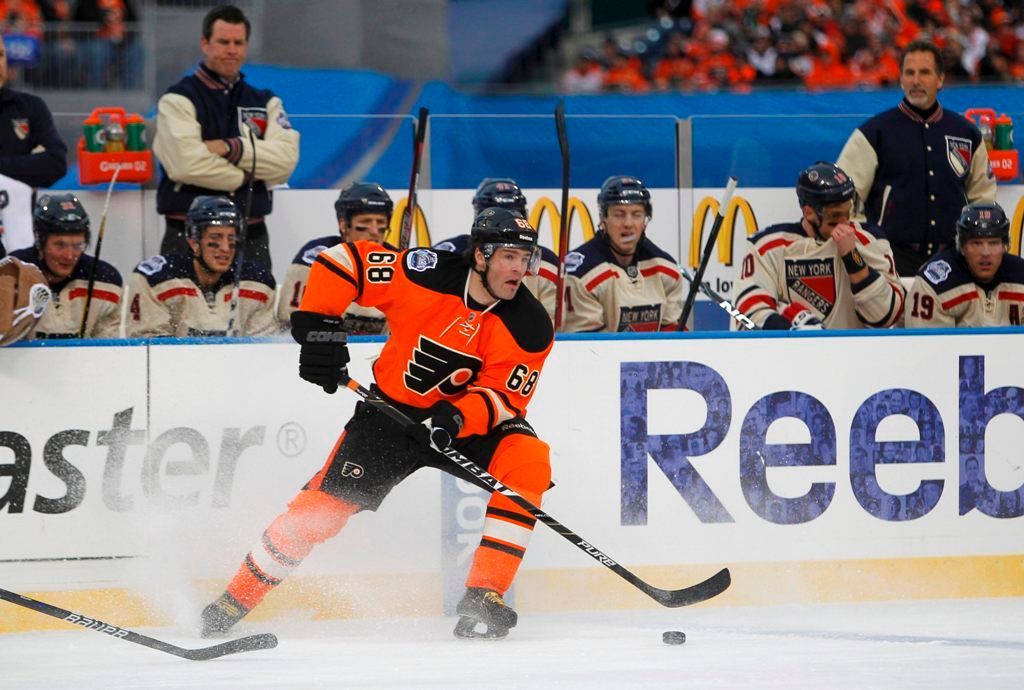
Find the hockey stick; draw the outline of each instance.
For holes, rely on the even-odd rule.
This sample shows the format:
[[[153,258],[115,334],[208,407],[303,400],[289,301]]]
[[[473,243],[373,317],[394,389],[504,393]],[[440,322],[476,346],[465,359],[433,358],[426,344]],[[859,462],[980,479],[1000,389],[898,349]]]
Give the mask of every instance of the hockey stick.
[[[409,187],[407,198],[407,205],[402,220],[399,242],[399,249],[404,250],[409,248],[417,205],[416,196],[426,133],[429,110],[422,106],[419,111],[414,138],[413,156]]]
[[[453,448],[439,449],[433,448],[484,484],[491,493],[500,493],[544,523],[584,552],[662,605],[668,607],[679,607],[701,602],[719,594],[729,587],[731,580],[729,570],[724,568],[706,580],[685,588],[674,590],[656,588],[645,582],[584,539],[505,485],[484,469]],[[414,423],[404,413],[352,379],[345,377],[343,384],[364,400],[404,427]]]
[[[88,316],[90,310],[95,281],[96,271],[100,256],[108,214],[109,205],[116,180],[120,170],[120,165],[116,165],[106,195],[97,238],[96,248],[87,286],[86,300],[78,334],[78,338],[84,338],[86,333]]]
[[[698,286],[702,292],[725,311],[741,326],[747,330],[759,330],[755,323],[744,314],[728,300],[727,300],[714,290],[710,286],[707,282],[703,282]],[[680,270],[683,276],[692,284],[694,281],[693,273],[683,266],[679,266]]]
[[[723,196],[719,204],[718,212],[715,218],[705,246],[704,251],[688,293],[679,322],[679,329],[684,330],[695,300],[696,295],[711,257],[726,211],[738,182],[736,178],[730,176]],[[693,228],[695,233],[698,228]]]
[[[249,136],[253,154],[253,158],[248,182],[245,209],[241,216],[241,220],[237,245],[238,249],[235,258],[235,267],[236,271],[232,288],[228,322],[226,334],[229,338],[237,335],[235,322],[237,314],[241,277],[243,269],[248,226],[248,217],[251,210],[256,166],[256,151],[254,129],[250,125],[249,130]]]
[[[278,642],[275,635],[268,633],[253,635],[199,649],[189,649],[180,647],[92,618],[0,588],[0,598],[9,602],[55,618],[121,639],[190,660],[199,661],[208,660],[227,655],[276,647]]]
[[[565,275],[565,258],[568,251],[569,235],[569,221],[568,214],[570,182],[570,158],[564,110],[564,101],[560,99],[555,110],[555,118],[556,132],[560,149],[562,170],[561,208],[559,230],[558,257],[558,274],[556,284],[556,302],[554,328],[557,333],[561,328],[563,319]]]

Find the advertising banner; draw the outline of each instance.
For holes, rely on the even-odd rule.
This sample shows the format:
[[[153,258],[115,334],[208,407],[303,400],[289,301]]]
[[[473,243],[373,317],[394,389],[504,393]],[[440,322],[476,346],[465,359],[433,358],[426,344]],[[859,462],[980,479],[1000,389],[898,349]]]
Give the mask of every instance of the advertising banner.
[[[528,419],[551,448],[554,487],[545,495],[544,509],[616,560],[668,587],[729,565],[735,585],[720,601],[785,601],[800,597],[1024,595],[1019,569],[1024,546],[1024,374],[1018,365],[1019,337],[1011,328],[959,333],[894,332],[866,337],[846,333],[639,338],[577,336],[558,341],[538,384]],[[14,591],[126,590],[159,599],[168,590],[190,599],[189,607],[223,586],[270,521],[323,464],[356,403],[344,390],[332,396],[297,379],[294,343],[262,343],[13,348],[4,353],[0,382],[6,400],[0,431],[0,579]],[[264,616],[293,607],[342,602],[323,615],[356,615],[399,587],[410,596],[404,614],[440,612],[444,593],[457,592],[480,527],[486,495],[425,469],[397,487],[377,512],[355,515],[341,535],[316,549],[293,577],[318,586],[282,586]],[[645,598],[539,524],[516,587],[516,601],[526,607],[558,609],[593,602],[597,590],[603,606],[642,606]],[[380,343],[352,343],[352,375],[367,384]],[[787,588],[763,589],[765,576],[786,580]]]

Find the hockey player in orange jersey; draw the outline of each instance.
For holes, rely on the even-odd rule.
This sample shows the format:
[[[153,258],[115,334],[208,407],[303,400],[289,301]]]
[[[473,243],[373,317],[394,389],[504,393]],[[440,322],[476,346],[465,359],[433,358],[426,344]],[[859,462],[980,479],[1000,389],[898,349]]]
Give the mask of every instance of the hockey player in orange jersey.
[[[470,249],[463,255],[426,249],[399,251],[368,240],[336,245],[316,256],[299,310],[291,315],[292,335],[301,345],[299,376],[333,394],[347,375],[347,351],[342,317],[351,302],[383,311],[391,334],[373,368],[376,392],[415,421],[405,429],[369,404],[360,403],[323,467],[263,533],[224,592],[202,614],[203,636],[221,635],[245,615],[302,562],[315,545],[335,536],[355,513],[376,510],[391,489],[420,467],[433,466],[456,472],[431,446],[455,448],[537,506],[550,484],[549,450],[524,417],[553,341],[553,327],[543,307],[521,282],[540,260],[536,231],[518,212],[490,207],[474,218]],[[517,621],[517,613],[502,600],[519,567],[535,523],[534,517],[500,494],[493,494],[488,504],[482,538],[466,582],[466,593],[456,608],[461,617],[454,634],[459,637],[504,637]]]

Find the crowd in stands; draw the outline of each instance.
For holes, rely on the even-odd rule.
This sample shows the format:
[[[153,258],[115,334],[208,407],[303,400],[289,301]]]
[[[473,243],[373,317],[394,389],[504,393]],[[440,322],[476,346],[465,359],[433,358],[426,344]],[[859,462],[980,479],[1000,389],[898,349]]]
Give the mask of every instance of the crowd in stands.
[[[1024,82],[1024,4],[999,0],[793,0],[663,0],[654,6],[654,24],[642,27],[637,37],[623,40],[609,34],[599,47],[585,47],[563,76],[562,87],[569,92],[642,92],[662,90],[745,90],[754,86],[803,84],[807,89],[870,88],[897,84],[899,75],[898,57],[902,48],[917,37],[928,36],[942,49],[947,82],[1007,81]]]
[[[142,89],[143,48],[137,25],[138,18],[134,0],[0,0],[0,31],[5,39],[8,61],[18,83],[45,88],[82,88],[103,89],[117,87],[124,89]]]

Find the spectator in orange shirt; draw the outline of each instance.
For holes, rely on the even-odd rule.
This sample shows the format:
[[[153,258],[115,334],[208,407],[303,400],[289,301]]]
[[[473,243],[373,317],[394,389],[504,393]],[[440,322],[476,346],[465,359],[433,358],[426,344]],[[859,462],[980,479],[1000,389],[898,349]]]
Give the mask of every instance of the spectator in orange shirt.
[[[1010,66],[1010,75],[1016,82],[1024,82],[1024,41],[1022,41],[1017,44],[1013,60]]]
[[[4,35],[20,34],[31,36],[37,39],[43,39],[43,28],[42,13],[36,0],[0,0],[0,29]]]
[[[853,85],[853,76],[850,69],[834,59],[831,51],[825,51],[813,60],[813,66],[810,72],[805,76],[805,84],[808,89],[815,90],[835,89],[848,88]]]
[[[666,49],[666,54],[654,65],[653,78],[656,88],[663,90],[674,88],[683,88],[689,85],[693,78],[697,69],[695,61],[684,52],[684,43],[671,40]]]
[[[624,51],[618,51],[611,65],[605,74],[604,85],[606,90],[628,92],[646,92],[650,86],[642,73],[642,66],[639,59],[629,55]]]

